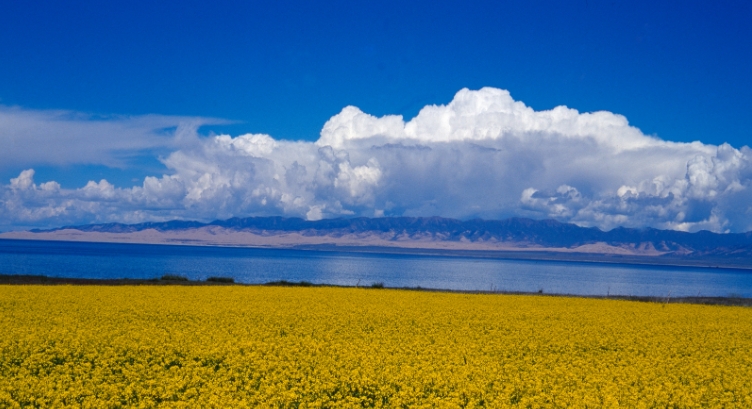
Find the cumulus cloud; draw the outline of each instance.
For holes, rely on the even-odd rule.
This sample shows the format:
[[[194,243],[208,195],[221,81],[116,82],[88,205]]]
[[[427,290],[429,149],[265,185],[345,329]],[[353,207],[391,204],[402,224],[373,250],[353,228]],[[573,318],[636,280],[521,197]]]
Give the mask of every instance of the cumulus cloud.
[[[503,218],[513,216],[548,218],[607,229],[619,226],[668,228],[681,230],[752,231],[752,151],[747,147],[671,142],[643,134],[622,116],[608,112],[581,113],[565,106],[538,112],[513,99],[506,90],[487,88],[475,91],[462,89],[449,104],[427,106],[408,122],[400,116],[375,117],[349,105],[325,123],[317,142],[277,140],[264,134],[204,138],[190,137],[162,160],[170,174],[147,177],[139,187],[117,188],[106,181],[92,182],[77,190],[63,190],[54,181],[37,185],[33,180],[33,170],[26,170],[4,187],[0,199],[0,216],[24,224],[57,225],[70,221],[84,222],[165,220],[175,218],[208,220],[238,216],[269,215],[297,216],[312,219],[348,216],[440,216],[460,218]]]

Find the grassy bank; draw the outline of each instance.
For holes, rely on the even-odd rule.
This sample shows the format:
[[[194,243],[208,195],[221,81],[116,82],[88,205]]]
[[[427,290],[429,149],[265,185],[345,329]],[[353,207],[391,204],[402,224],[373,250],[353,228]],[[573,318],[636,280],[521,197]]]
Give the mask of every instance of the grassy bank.
[[[301,407],[416,407],[585,407],[752,407],[752,308],[632,302],[578,298],[430,292],[321,287],[207,286],[0,286],[0,407],[31,406],[146,407],[239,407],[252,406]]]
[[[87,285],[110,286],[171,286],[175,285],[186,286],[227,285],[250,286],[313,287],[353,288],[348,286],[338,286],[327,284],[315,284],[307,281],[295,282],[283,280],[270,282],[262,284],[247,284],[237,283],[230,277],[210,277],[202,281],[194,281],[178,275],[165,275],[160,278],[146,279],[95,279],[52,277],[37,275],[6,275],[0,274],[0,285]],[[734,297],[736,296],[719,297],[691,296],[687,297],[655,296],[598,295],[586,296],[566,294],[554,294],[539,292],[532,293],[503,291],[464,291],[411,287],[409,288],[390,288],[411,291],[445,292],[454,293],[490,294],[553,296],[634,301],[660,303],[717,305],[736,306],[752,306],[752,298]],[[387,288],[383,282],[375,282],[362,287],[377,289]]]

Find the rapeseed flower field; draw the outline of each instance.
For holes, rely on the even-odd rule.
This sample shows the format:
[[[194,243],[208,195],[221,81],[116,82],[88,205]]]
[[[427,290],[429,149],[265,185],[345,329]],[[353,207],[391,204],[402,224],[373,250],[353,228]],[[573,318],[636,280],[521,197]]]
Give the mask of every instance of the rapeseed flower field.
[[[752,408],[752,308],[649,303],[557,297],[467,294],[347,288],[211,287],[0,286],[0,407],[70,407],[97,408],[140,407],[271,407],[294,408],[404,407],[430,408],[485,407],[691,408],[697,407]]]

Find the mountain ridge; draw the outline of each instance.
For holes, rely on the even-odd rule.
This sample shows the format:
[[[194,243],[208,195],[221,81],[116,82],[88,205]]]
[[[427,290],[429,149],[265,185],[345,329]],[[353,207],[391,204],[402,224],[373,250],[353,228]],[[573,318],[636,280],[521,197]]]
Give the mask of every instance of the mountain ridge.
[[[163,222],[149,222],[134,224],[111,223],[71,226],[42,230],[36,229],[29,231],[35,234],[74,231],[85,233],[129,234],[152,230],[163,233],[219,229],[229,232],[246,232],[258,235],[272,236],[297,233],[304,237],[353,237],[375,235],[383,240],[395,242],[421,241],[476,243],[498,243],[515,244],[522,247],[558,248],[574,249],[601,243],[610,247],[650,251],[664,255],[734,255],[738,257],[752,256],[752,232],[740,233],[686,232],[648,228],[639,229],[619,227],[605,232],[595,227],[583,227],[550,219],[538,220],[523,218],[512,218],[500,220],[486,220],[482,219],[462,220],[439,217],[423,217],[341,218],[310,221],[294,217],[263,217],[233,218],[208,222],[175,220]]]

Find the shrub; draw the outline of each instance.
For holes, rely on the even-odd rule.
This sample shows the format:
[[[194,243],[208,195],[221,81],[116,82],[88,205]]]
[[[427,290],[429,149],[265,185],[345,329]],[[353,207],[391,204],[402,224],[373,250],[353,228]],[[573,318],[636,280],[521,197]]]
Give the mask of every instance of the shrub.
[[[230,277],[219,277],[213,276],[206,279],[207,282],[227,283],[234,283],[234,278]]]
[[[310,287],[314,285],[312,283],[307,281],[293,282],[285,280],[280,280],[278,281],[274,281],[265,283],[265,285],[270,286],[291,286]]]
[[[188,281],[188,278],[184,276],[170,274],[166,274],[161,277],[161,280],[168,281]]]
[[[375,288],[382,289],[384,288],[384,283],[382,282],[375,282],[371,284],[371,288]]]

